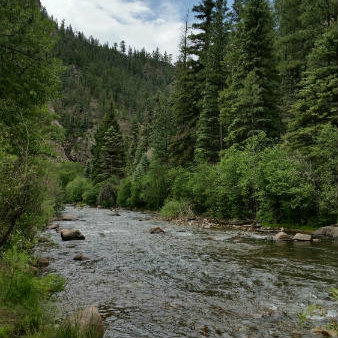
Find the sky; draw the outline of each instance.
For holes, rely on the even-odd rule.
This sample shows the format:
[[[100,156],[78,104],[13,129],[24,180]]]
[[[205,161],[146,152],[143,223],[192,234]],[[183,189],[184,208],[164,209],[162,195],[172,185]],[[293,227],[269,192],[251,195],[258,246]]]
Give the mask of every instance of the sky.
[[[184,20],[186,14],[199,0],[41,0],[42,5],[47,9],[47,12],[60,22],[64,19],[66,25],[71,24],[73,28],[84,33],[87,37],[92,36],[100,40],[101,44],[107,42],[112,45],[116,42],[125,41],[127,46],[129,45],[138,49],[144,48],[150,52],[154,50],[158,47],[163,54],[166,51],[176,57],[178,54],[178,45]]]

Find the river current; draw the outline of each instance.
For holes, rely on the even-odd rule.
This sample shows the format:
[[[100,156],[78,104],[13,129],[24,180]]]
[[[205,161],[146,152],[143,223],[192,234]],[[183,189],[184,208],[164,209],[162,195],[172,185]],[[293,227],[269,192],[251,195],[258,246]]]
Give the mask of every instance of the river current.
[[[109,210],[85,207],[81,208],[66,206],[65,213],[78,217],[76,221],[59,223],[61,228],[77,228],[87,237],[84,241],[63,242],[59,234],[52,230],[45,232],[56,245],[50,246],[40,245],[39,254],[50,259],[49,271],[65,277],[67,281],[65,290],[58,294],[57,301],[62,317],[90,304],[97,306],[104,320],[106,338],[145,337],[149,338],[188,337],[232,337],[236,338],[293,337],[319,337],[311,333],[311,328],[324,325],[337,314],[337,303],[330,295],[329,289],[338,285],[337,245],[332,243],[276,243],[263,234],[230,229],[203,229],[157,221],[149,214],[122,210],[117,217]],[[308,315],[306,323],[301,325],[299,314],[305,311],[310,304],[315,304],[318,309]],[[150,234],[148,229],[159,225],[165,230],[166,234]],[[78,252],[88,256],[91,260],[79,262],[72,259]]]

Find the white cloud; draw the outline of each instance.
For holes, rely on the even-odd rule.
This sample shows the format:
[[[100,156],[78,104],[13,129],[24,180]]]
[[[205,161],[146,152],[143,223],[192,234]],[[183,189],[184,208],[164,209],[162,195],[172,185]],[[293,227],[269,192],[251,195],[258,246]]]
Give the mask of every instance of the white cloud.
[[[158,46],[162,52],[166,51],[176,56],[178,51],[178,45],[182,23],[180,16],[179,9],[169,0],[155,2],[156,6],[152,6],[150,0],[137,0],[133,1],[117,0],[42,0],[42,5],[45,6],[49,14],[54,16],[60,23],[63,18],[67,25],[71,24],[73,28],[84,33],[87,36],[92,36],[99,39],[101,43],[107,42],[111,45],[115,42],[119,42],[124,39],[127,45],[140,49],[145,47],[147,51],[153,51]]]

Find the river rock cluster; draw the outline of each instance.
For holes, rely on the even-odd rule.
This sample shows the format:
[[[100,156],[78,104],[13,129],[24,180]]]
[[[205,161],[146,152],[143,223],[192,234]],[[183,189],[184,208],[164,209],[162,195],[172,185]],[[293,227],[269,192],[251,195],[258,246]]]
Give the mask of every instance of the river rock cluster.
[[[284,228],[274,236],[274,240],[277,241],[292,241],[290,240],[297,241],[317,241],[321,239],[327,239],[338,240],[338,225],[331,225],[333,226],[328,226],[320,228],[315,231],[311,234],[297,233],[292,237],[286,233]]]

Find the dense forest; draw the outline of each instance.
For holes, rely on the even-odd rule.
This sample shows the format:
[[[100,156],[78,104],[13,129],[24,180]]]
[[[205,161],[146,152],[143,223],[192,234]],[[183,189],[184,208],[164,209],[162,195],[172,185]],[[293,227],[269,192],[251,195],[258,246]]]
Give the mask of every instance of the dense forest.
[[[96,93],[90,90],[101,105],[105,115],[94,137],[95,141],[87,161],[85,177],[76,179],[67,186],[68,201],[84,202],[94,205],[112,206],[117,204],[123,207],[162,210],[162,215],[169,218],[194,213],[222,219],[251,219],[264,224],[307,225],[317,226],[334,223],[337,219],[337,121],[338,117],[337,68],[337,7],[335,1],[275,1],[272,5],[262,0],[235,1],[229,10],[225,1],[203,1],[192,9],[193,17],[185,23],[182,32],[179,57],[173,71],[166,58],[153,53],[146,64],[154,65],[149,70],[152,77],[146,79],[151,88],[146,96],[147,101],[141,104],[132,84],[121,90],[108,81],[102,80],[98,69],[95,85]],[[95,41],[90,39],[86,46],[111,53],[143,66],[144,81],[144,60],[130,50],[128,57],[107,46],[95,46]],[[81,69],[81,62],[76,61],[76,48],[67,49],[63,46],[67,58],[63,57],[69,69]],[[94,63],[86,62],[86,71],[82,73],[90,89],[90,67],[102,68],[103,56]],[[69,118],[61,112],[61,122],[69,132],[73,133]],[[80,97],[72,86],[66,90],[65,97]],[[83,43],[83,36],[79,33],[75,39],[69,27],[67,31],[78,44]],[[71,114],[70,119],[83,122],[83,113]],[[128,95],[130,106],[125,103],[124,95]],[[67,35],[61,25],[62,38]]]
[[[337,2],[331,0],[235,0],[229,9],[225,0],[203,0],[193,8],[182,29],[178,59],[157,50],[153,52],[135,50],[123,41],[110,46],[56,22],[34,1],[0,0],[0,289],[8,290],[7,294],[0,293],[0,337],[16,337],[41,331],[46,313],[40,308],[40,302],[62,287],[62,281],[53,275],[37,278],[30,268],[32,258],[28,253],[36,242],[36,235],[66,203],[81,203],[93,206],[133,208],[159,211],[164,218],[189,217],[196,215],[228,220],[251,220],[266,225],[281,225],[293,227],[330,225],[337,222],[338,198],[337,194],[338,174],[338,59]],[[14,321],[3,326],[3,314]]]

